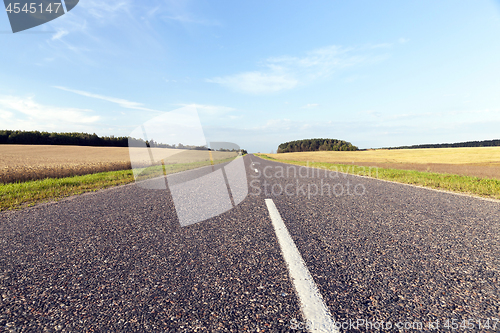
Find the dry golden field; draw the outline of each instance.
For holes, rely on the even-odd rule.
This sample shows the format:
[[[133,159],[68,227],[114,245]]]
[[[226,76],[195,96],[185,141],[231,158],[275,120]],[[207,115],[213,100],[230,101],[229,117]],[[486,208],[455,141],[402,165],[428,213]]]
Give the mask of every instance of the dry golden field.
[[[108,171],[125,170],[131,168],[131,161],[128,147],[94,147],[72,146],[30,145],[0,145],[0,183],[5,183],[50,178],[59,178]],[[210,155],[208,151],[188,151],[176,149],[152,148],[150,150],[155,160],[165,159],[167,164],[198,162],[206,160],[210,161]],[[147,162],[151,159],[148,150],[143,148],[132,148],[134,166],[140,166],[142,162]],[[212,159],[219,160],[237,155],[236,153],[222,152],[212,152]]]
[[[126,162],[130,161],[128,148],[116,147],[93,147],[71,146],[37,145],[0,145],[0,168],[7,167],[32,166],[48,166],[68,164],[97,163],[122,162]]]
[[[389,168],[447,173],[479,177],[484,178],[500,178],[500,147],[479,147],[475,148],[445,148],[423,149],[380,150],[329,152],[304,152],[273,154],[265,154],[277,160],[287,160],[321,162],[325,162],[343,164],[354,164],[364,166],[374,166],[384,168]]]
[[[128,148],[110,147],[88,147],[66,146],[22,145],[0,145],[0,183],[6,183],[47,178],[58,178],[100,172],[130,169],[130,162],[128,154]]]

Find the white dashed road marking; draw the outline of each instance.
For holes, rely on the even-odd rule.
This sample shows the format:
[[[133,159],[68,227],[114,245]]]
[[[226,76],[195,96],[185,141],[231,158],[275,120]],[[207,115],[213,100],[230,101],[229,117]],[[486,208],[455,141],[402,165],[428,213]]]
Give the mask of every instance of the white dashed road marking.
[[[266,204],[280,245],[283,256],[288,267],[290,276],[300,301],[302,312],[306,322],[302,327],[307,325],[309,332],[339,332],[331,315],[307,267],[287,229],[272,199],[265,199]]]

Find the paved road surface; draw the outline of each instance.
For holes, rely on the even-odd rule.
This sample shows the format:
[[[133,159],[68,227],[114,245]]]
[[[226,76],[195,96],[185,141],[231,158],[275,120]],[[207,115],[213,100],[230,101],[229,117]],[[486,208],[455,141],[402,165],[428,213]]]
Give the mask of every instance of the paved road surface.
[[[331,314],[344,332],[378,331],[376,325],[368,329],[363,321],[391,323],[393,332],[403,325],[403,331],[430,330],[436,332],[446,331],[446,319],[469,320],[469,329],[459,328],[453,332],[500,331],[500,322],[493,328],[495,318],[500,319],[500,203],[353,176],[311,173],[312,169],[299,168],[246,156],[245,160],[249,182],[249,196],[234,209],[201,223],[180,228],[169,191],[143,189],[134,184],[106,190],[16,212],[0,213],[0,332],[244,332],[297,332],[305,318],[272,224],[265,199],[272,199]],[[484,328],[488,318],[491,328]]]

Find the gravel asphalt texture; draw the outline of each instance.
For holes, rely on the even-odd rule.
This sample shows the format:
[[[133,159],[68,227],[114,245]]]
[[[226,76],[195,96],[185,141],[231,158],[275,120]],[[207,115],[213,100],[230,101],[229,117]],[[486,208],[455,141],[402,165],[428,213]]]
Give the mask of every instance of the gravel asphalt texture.
[[[311,176],[312,170],[263,160],[251,155],[245,157],[249,187],[249,196],[234,209],[206,221],[185,227],[180,226],[169,190],[150,190],[131,184],[17,211],[0,213],[0,332],[299,332],[290,327],[291,320],[303,321],[299,304],[278,244],[264,200],[272,197],[334,318],[340,323],[364,319],[372,322],[415,323],[413,328],[398,331],[429,331],[429,324],[439,320],[439,328],[433,332],[450,331],[443,326],[446,319],[471,320],[475,328],[452,330],[470,332],[500,332],[500,323],[493,329],[478,328],[478,321],[500,319],[500,203],[371,179],[340,174],[336,178]],[[327,183],[344,194],[338,196],[326,193],[307,196],[307,186],[320,188]],[[352,325],[341,332],[370,332],[378,329]],[[308,173],[308,177],[293,176],[292,169]],[[279,191],[287,186],[291,195]]]

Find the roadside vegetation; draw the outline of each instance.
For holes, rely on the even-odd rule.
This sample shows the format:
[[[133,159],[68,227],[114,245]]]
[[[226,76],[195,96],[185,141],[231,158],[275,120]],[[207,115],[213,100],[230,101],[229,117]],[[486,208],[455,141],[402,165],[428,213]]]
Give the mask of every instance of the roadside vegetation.
[[[135,181],[133,169],[115,171],[94,173],[90,174],[60,178],[49,178],[4,184],[0,184],[0,211],[23,208],[50,201],[57,201],[63,198],[88,192],[93,192],[115,186],[131,183]],[[227,158],[228,153],[218,153],[213,161],[199,161],[187,163],[179,163],[163,165],[161,164],[135,170],[138,181],[198,168],[232,161],[235,157]]]
[[[279,160],[285,159],[289,160],[340,163],[355,163],[360,162],[383,163],[436,163],[459,164],[472,164],[476,165],[481,164],[500,165],[500,147],[480,147],[475,148],[461,148],[407,149],[389,150],[383,149],[359,151],[332,151],[310,152],[296,152],[284,154],[265,154]]]
[[[483,178],[500,179],[500,147],[479,147],[475,148],[450,148],[428,149],[411,149],[391,150],[383,149],[359,151],[333,151],[311,152],[301,152],[281,154],[266,154],[278,160],[285,160],[319,162],[325,162],[337,164],[352,164],[360,166],[371,166],[388,169],[412,170],[419,171],[451,174]]]
[[[137,181],[145,180],[170,174],[179,172],[186,171],[207,166],[230,162],[235,159],[233,156],[229,158],[222,158],[216,159],[212,161],[208,160],[186,163],[164,164],[160,164],[134,170],[135,176],[136,174]]]
[[[438,173],[409,170],[363,166],[351,164],[343,164],[324,162],[315,162],[280,159],[275,158],[276,154],[269,156],[265,154],[256,154],[262,158],[279,162],[328,170],[391,181],[443,190],[494,199],[500,199],[500,179],[491,179],[443,173]]]
[[[0,130],[0,146],[5,144],[12,145],[62,145],[81,146],[104,147],[140,147],[180,149],[205,150],[209,149],[205,146],[197,146],[183,145],[182,143],[174,144],[169,144],[157,142],[153,139],[148,140],[138,139],[130,137],[115,137],[114,135],[101,137],[94,133],[93,134],[78,132],[59,132],[8,130]],[[247,154],[246,150],[240,149],[242,153]],[[221,149],[221,151],[230,151],[226,150]]]
[[[113,136],[105,137],[99,137],[96,133],[91,134],[87,133],[71,132],[64,133],[50,132],[10,130],[0,130],[0,144],[19,144],[42,145],[65,145],[88,146],[103,146],[124,147],[128,147],[129,143],[129,137],[117,137]]]
[[[277,153],[299,152],[320,151],[354,151],[358,150],[358,147],[354,146],[350,143],[342,140],[332,139],[306,139],[302,140],[299,140],[283,143],[278,146]]]
[[[107,163],[97,163],[75,164],[66,164],[46,166],[27,166],[5,167],[0,170],[0,183],[6,184],[9,183],[21,182],[51,178],[60,178],[78,176],[110,171],[129,170],[131,169],[130,162],[109,162]]]
[[[49,178],[63,178],[110,171],[128,170],[132,168],[131,159],[131,153],[135,167],[142,164],[150,164],[151,153],[158,158],[158,156],[168,160],[168,165],[176,165],[197,162],[202,162],[210,164],[210,159],[216,160],[225,160],[229,157],[236,157],[239,152],[223,151],[214,151],[184,150],[164,148],[153,148],[99,147],[44,145],[0,145],[0,184],[38,180]]]
[[[49,178],[59,178],[77,176],[102,172],[114,171],[131,169],[129,152],[129,148],[121,147],[94,147],[72,146],[42,145],[0,145],[0,183],[6,184],[7,183],[19,182]]]
[[[0,184],[0,211],[27,207],[32,206],[38,203],[57,200],[70,196],[99,190],[114,186],[130,183],[134,181],[132,170],[123,170],[119,171],[105,172],[86,175],[61,178],[49,178],[41,180],[4,184]]]
[[[408,146],[390,147],[385,149],[411,149],[434,148],[447,148],[470,147],[483,147],[500,146],[500,140],[495,140],[473,141],[455,143],[433,144],[424,144]]]

